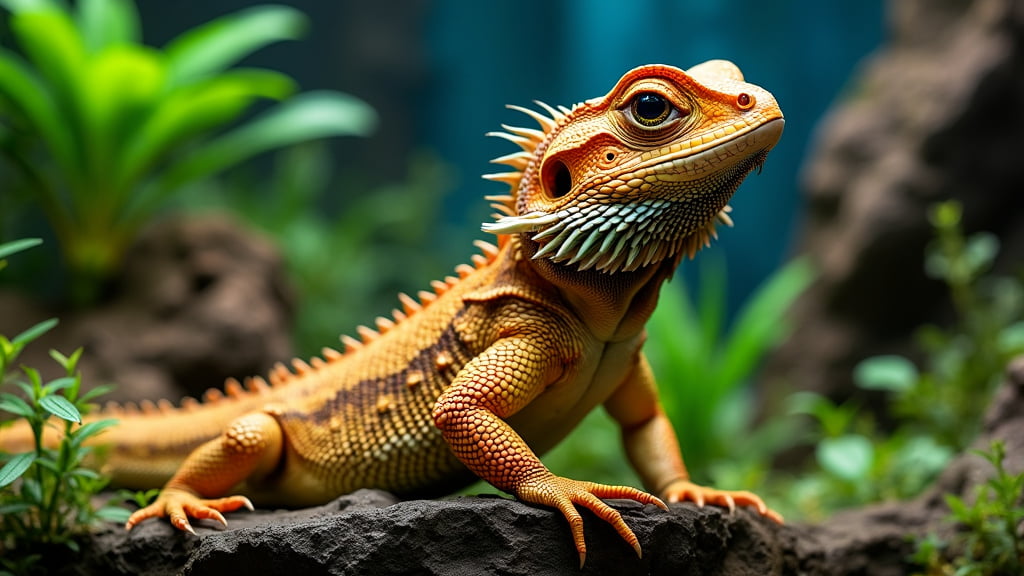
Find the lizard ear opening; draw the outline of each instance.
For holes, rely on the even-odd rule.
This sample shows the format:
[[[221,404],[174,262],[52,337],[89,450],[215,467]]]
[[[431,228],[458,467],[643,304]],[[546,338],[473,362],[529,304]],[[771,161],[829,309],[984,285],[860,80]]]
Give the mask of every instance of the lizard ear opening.
[[[542,182],[545,190],[551,198],[561,198],[570,192],[572,188],[572,175],[567,165],[563,162],[559,160],[554,160],[549,162],[544,166]]]

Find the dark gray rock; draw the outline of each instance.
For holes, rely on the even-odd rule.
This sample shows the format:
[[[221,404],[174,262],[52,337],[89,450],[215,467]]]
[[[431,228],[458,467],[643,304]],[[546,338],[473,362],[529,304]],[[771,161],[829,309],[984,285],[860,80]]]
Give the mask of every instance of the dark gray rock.
[[[1024,133],[1024,107],[1011,104],[1024,98],[1024,3],[1014,0],[901,0],[889,2],[889,39],[850,82],[849,90],[822,121],[803,172],[803,188],[808,208],[796,253],[808,254],[821,276],[793,308],[793,336],[773,355],[762,382],[787,381],[796,389],[813,390],[841,399],[852,392],[852,366],[867,356],[884,353],[913,353],[912,336],[918,325],[949,321],[951,310],[946,287],[924,275],[924,250],[933,233],[926,219],[928,206],[944,199],[957,199],[964,205],[964,223],[967,231],[988,230],[999,236],[1002,248],[997,266],[1013,273],[1024,255],[1024,197],[1020,193],[1024,164],[1019,159],[1019,135]]]
[[[627,501],[612,501],[643,544],[644,556],[639,559],[607,523],[584,511],[588,554],[586,565],[580,570],[567,525],[556,511],[498,497],[464,497],[445,500],[400,501],[381,491],[362,490],[320,507],[298,510],[231,513],[227,530],[207,523],[197,526],[197,538],[174,530],[166,522],[148,521],[129,533],[113,525],[96,532],[66,572],[90,574],[332,574],[349,575],[406,574],[471,575],[625,574],[710,575],[895,576],[913,573],[906,559],[913,551],[913,538],[933,531],[948,537],[955,528],[947,522],[943,493],[968,495],[989,476],[989,467],[971,453],[957,457],[928,493],[911,502],[891,503],[842,513],[819,525],[776,525],[745,509],[731,515],[719,508],[699,509],[690,504],[672,505],[669,512]],[[1003,439],[1007,449],[1007,468],[1012,472],[1024,470],[1024,357],[1010,365],[1008,377],[988,415],[985,432],[975,445],[986,448],[993,438]]]
[[[80,366],[86,384],[119,383],[110,400],[176,399],[186,394],[197,395],[212,387],[221,387],[226,378],[265,374],[275,362],[292,357],[290,338],[292,306],[282,258],[268,240],[244,228],[226,216],[197,216],[169,218],[145,229],[130,249],[109,297],[92,309],[54,311],[14,293],[0,293],[0,333],[11,336],[44,319],[60,317],[59,327],[26,349],[20,361],[43,371],[45,377],[57,377],[59,369],[46,355],[51,348],[68,354],[80,345],[86,348]]]

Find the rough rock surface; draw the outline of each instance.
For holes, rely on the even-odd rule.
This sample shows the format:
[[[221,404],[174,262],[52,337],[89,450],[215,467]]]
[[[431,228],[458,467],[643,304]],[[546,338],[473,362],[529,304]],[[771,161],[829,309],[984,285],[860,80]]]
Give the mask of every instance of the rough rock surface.
[[[0,293],[0,333],[13,335],[44,319],[60,317],[60,326],[26,349],[20,361],[53,377],[60,368],[46,356],[51,348],[68,354],[80,345],[86,348],[81,365],[84,383],[117,383],[117,389],[109,398],[124,400],[177,398],[185,394],[197,395],[212,387],[222,387],[225,378],[266,373],[275,361],[290,358],[291,299],[287,289],[282,258],[268,241],[242,228],[223,215],[168,219],[146,229],[129,251],[111,299],[94,309],[73,312],[47,310],[14,293]]]
[[[609,526],[584,510],[588,555],[584,569],[579,571],[567,526],[557,512],[504,498],[478,497],[400,502],[384,492],[363,490],[320,507],[300,510],[230,514],[228,529],[207,525],[198,526],[198,538],[176,532],[165,522],[147,521],[129,534],[113,525],[95,534],[83,557],[68,565],[72,572],[92,574],[341,574],[536,575],[561,574],[618,574],[713,575],[897,576],[912,573],[905,560],[912,551],[910,537],[933,532],[949,534],[952,528],[946,521],[942,493],[968,494],[987,477],[988,466],[969,453],[955,460],[927,494],[909,503],[892,503],[843,513],[820,525],[776,525],[747,510],[731,515],[719,508],[696,509],[692,504],[673,505],[668,513],[631,502],[614,503],[637,534],[645,553],[639,559]],[[1012,472],[1024,470],[1024,361],[1023,357],[1008,368],[1008,377],[987,417],[984,432],[977,445],[985,448],[994,437],[1004,440],[1007,450],[1007,468]]]
[[[851,369],[861,358],[880,353],[909,353],[911,336],[916,326],[950,317],[949,300],[943,285],[924,276],[924,251],[932,233],[926,220],[927,206],[952,197],[963,203],[966,230],[988,230],[1000,237],[1002,248],[998,265],[1012,272],[1024,255],[1024,195],[1020,194],[1024,163],[1019,160],[1020,134],[1024,133],[1024,108],[1015,104],[1024,98],[1024,4],[1018,0],[901,0],[889,2],[890,32],[887,44],[866,63],[845,97],[822,122],[803,176],[808,211],[797,252],[810,254],[821,277],[797,303],[793,314],[794,334],[769,363],[765,381],[786,380],[796,389],[815,390],[839,398],[852,388]]]

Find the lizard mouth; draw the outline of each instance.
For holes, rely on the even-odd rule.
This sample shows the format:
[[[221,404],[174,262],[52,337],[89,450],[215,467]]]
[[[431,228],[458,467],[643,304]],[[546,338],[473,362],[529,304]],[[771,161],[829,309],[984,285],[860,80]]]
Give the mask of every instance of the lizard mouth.
[[[635,270],[684,253],[692,257],[701,248],[708,245],[716,235],[716,223],[731,225],[729,199],[749,173],[763,165],[768,150],[762,150],[738,162],[727,171],[715,173],[711,188],[705,180],[697,181],[699,193],[682,193],[677,197],[655,197],[620,203],[594,202],[582,209],[558,211],[561,217],[538,230],[530,239],[542,246],[533,254],[534,259],[547,258],[556,263],[575,266],[580,270],[594,269],[609,273]]]
[[[529,239],[540,245],[531,258],[545,259],[581,270],[593,269],[608,273],[635,270],[681,254],[691,257],[715,238],[717,223],[731,226],[729,199],[749,173],[763,165],[768,152],[778,140],[784,121],[777,119],[686,157],[658,161],[648,169],[658,174],[658,183],[645,194],[615,198],[591,194],[578,203],[573,203],[553,212],[538,211],[516,216],[509,216],[483,226],[485,231],[501,234],[533,233]],[[724,146],[736,155],[731,166],[705,170]]]

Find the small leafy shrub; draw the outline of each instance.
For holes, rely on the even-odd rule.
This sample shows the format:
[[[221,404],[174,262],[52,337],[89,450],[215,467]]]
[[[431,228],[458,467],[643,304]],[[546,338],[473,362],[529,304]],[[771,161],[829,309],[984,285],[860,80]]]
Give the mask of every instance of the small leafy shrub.
[[[72,298],[82,303],[96,297],[97,286],[112,273],[140,226],[149,220],[162,202],[184,185],[211,176],[267,150],[328,136],[363,135],[371,130],[376,116],[366,104],[346,94],[322,91],[290,97],[297,87],[287,75],[272,70],[231,67],[243,58],[270,43],[299,38],[306,20],[297,10],[282,6],[254,6],[189,30],[160,50],[142,43],[139,18],[132,0],[80,0],[71,7],[58,0],[0,0],[0,6],[10,11],[9,24],[18,52],[0,47],[0,159],[6,159],[16,179],[12,188],[41,209],[53,228],[74,281]],[[283,101],[252,118],[239,122],[258,100]]]
[[[56,544],[77,550],[76,539],[86,527],[100,520],[125,521],[127,510],[106,506],[95,510],[90,499],[106,485],[106,479],[81,465],[92,449],[83,445],[84,441],[117,422],[113,420],[99,420],[82,424],[82,417],[90,408],[89,402],[106,391],[102,386],[81,394],[81,377],[77,367],[81,349],[68,356],[52,350],[50,355],[64,368],[65,376],[44,383],[36,370],[23,366],[18,374],[12,368],[24,347],[55,326],[57,320],[47,320],[10,339],[0,336],[0,384],[16,386],[24,396],[0,392],[0,410],[28,423],[33,433],[33,450],[15,454],[0,454],[0,573],[30,573],[40,558],[37,553],[40,546]],[[0,258],[33,243],[24,241],[0,245]],[[44,442],[46,436],[60,438],[56,443]]]
[[[919,330],[916,338],[924,354],[923,370],[907,358],[891,355],[868,358],[856,366],[853,379],[862,389],[889,393],[891,412],[898,423],[892,433],[879,429],[872,417],[853,400],[838,404],[814,394],[802,393],[791,398],[792,413],[811,415],[816,429],[808,439],[816,444],[817,474],[808,474],[793,491],[802,499],[799,508],[810,517],[821,517],[836,509],[884,500],[910,498],[928,486],[953,455],[966,448],[977,435],[984,412],[1009,360],[1024,351],[1024,286],[1020,279],[989,274],[998,251],[998,239],[986,232],[965,236],[961,228],[962,209],[955,201],[934,205],[928,216],[937,236],[926,252],[926,273],[948,285],[957,320],[948,328],[927,325]]]
[[[1010,473],[1004,468],[1005,446],[999,441],[993,442],[989,451],[974,451],[990,463],[995,472],[984,484],[977,486],[973,499],[966,500],[954,495],[946,495],[946,502],[951,511],[948,520],[960,528],[951,542],[944,542],[934,534],[919,542],[913,560],[924,567],[928,576],[939,576],[949,574],[957,576],[998,576],[1024,573],[1024,471],[1017,474]],[[943,554],[950,554],[954,557],[947,561]]]

